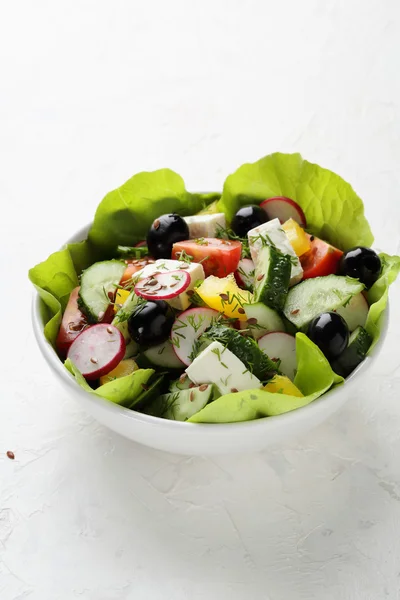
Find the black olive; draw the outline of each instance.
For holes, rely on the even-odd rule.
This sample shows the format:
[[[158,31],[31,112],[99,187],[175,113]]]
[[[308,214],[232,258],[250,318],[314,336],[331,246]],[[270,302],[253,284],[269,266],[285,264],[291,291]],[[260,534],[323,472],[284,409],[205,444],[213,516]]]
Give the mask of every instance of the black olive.
[[[232,230],[241,238],[245,237],[250,230],[268,221],[268,217],[265,211],[257,205],[247,205],[238,210],[233,218],[231,225]]]
[[[153,221],[147,236],[147,244],[150,254],[157,259],[164,258],[171,259],[172,245],[177,242],[189,239],[189,227],[183,218],[176,213],[162,215]]]
[[[134,310],[128,320],[128,329],[131,336],[138,344],[145,347],[154,346],[167,340],[169,336],[175,319],[174,312],[167,302],[160,300],[158,301],[149,301],[138,305]]]
[[[338,314],[334,312],[327,312],[319,315],[310,322],[307,333],[308,337],[319,347],[326,357],[330,360],[337,357],[344,351],[348,344],[349,336],[349,332],[348,327],[344,319]]]
[[[382,265],[379,257],[374,250],[366,247],[359,246],[351,249],[344,253],[339,264],[339,275],[346,275],[360,280],[366,287],[368,289],[373,285],[380,276]]]

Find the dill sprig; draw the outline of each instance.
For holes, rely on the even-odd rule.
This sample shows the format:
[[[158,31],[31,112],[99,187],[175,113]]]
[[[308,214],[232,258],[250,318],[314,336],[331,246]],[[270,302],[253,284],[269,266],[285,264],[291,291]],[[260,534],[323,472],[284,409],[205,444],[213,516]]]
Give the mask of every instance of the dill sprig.
[[[236,235],[232,229],[228,228],[224,228],[218,225],[217,230],[215,236],[220,239],[226,239],[241,242],[242,246],[241,258],[251,258],[251,255],[249,246],[249,242],[247,238],[242,238]]]

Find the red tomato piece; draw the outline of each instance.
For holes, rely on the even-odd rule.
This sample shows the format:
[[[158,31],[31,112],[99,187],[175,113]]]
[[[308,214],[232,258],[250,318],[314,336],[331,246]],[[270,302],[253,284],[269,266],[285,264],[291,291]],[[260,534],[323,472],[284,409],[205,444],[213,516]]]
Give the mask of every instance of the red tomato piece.
[[[242,244],[238,241],[228,240],[213,238],[200,238],[196,240],[188,240],[175,243],[172,250],[172,259],[180,260],[182,251],[193,258],[193,262],[201,263],[204,269],[206,276],[212,275],[223,278],[237,269],[239,261],[241,257]]]
[[[303,275],[303,279],[325,276],[337,273],[338,264],[343,254],[342,251],[322,240],[313,236],[308,236],[311,244],[311,249],[300,257],[300,261],[304,272]]]
[[[76,287],[71,293],[67,306],[64,313],[56,341],[56,346],[58,351],[61,356],[65,357],[71,344],[83,329],[84,329],[89,325],[86,317],[80,310],[78,306],[78,295],[80,287]]]
[[[134,274],[144,268],[147,264],[154,263],[154,259],[147,256],[140,259],[126,259],[127,266],[120,281],[120,285],[123,286],[132,278]]]

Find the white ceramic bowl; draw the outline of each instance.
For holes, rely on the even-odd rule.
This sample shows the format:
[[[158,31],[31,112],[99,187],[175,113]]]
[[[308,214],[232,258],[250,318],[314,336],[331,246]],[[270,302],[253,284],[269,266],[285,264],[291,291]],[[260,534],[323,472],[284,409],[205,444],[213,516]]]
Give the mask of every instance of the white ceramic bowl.
[[[322,422],[332,414],[347,400],[357,393],[357,384],[366,373],[379,352],[387,333],[389,316],[387,308],[385,322],[380,340],[369,357],[352,373],[345,383],[306,406],[282,415],[246,422],[227,424],[196,424],[167,420],[146,415],[125,408],[87,392],[77,385],[73,377],[65,368],[52,347],[45,338],[43,332],[46,309],[39,296],[35,293],[32,306],[32,316],[34,332],[42,354],[63,386],[67,389],[71,396],[81,404],[84,409],[105,426],[134,441],[160,450],[187,455],[207,455],[256,451],[306,431]],[[68,242],[75,242],[85,240],[90,226],[86,226],[74,235]]]

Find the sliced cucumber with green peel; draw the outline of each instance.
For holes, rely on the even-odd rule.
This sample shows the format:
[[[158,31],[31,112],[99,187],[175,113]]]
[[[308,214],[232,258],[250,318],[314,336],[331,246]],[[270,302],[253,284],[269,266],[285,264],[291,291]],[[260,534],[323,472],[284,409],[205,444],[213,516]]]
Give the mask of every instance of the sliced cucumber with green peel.
[[[81,277],[81,283],[78,300],[79,307],[86,316],[90,322],[95,323],[100,321],[103,317],[110,303],[109,293],[113,298],[117,287],[121,279],[126,267],[126,263],[115,260],[111,260],[96,263],[84,271]]]
[[[150,402],[154,401],[160,396],[161,386],[164,380],[165,376],[164,374],[154,374],[148,382],[143,391],[128,407],[129,409],[136,410],[140,410],[145,413],[144,409]]]
[[[139,353],[140,349],[139,345],[133,340],[129,337],[129,341],[126,343],[124,359],[136,357]],[[124,337],[124,339],[126,339],[123,331],[120,329],[122,334]],[[128,334],[129,336],[129,331]]]
[[[153,365],[166,368],[175,369],[183,369],[186,367],[177,356],[173,348],[172,341],[168,339],[163,343],[149,348],[143,352],[144,355],[149,361]]]
[[[272,246],[264,246],[259,252],[256,265],[254,280],[254,297],[256,302],[261,302],[275,310],[282,310],[288,293],[292,264],[290,255],[283,254],[276,248]]]
[[[258,302],[253,304],[247,304],[243,305],[247,319],[248,327],[253,337],[257,340],[267,333],[274,331],[285,331],[285,326],[282,319],[276,311],[262,303]]]
[[[372,338],[363,327],[359,326],[350,336],[348,346],[338,358],[331,364],[334,371],[343,377],[347,377],[364,359],[372,343]]]
[[[305,328],[312,319],[323,312],[327,312],[334,311],[349,302],[352,297],[359,293],[364,289],[364,285],[357,280],[348,277],[332,275],[307,279],[290,289],[286,301],[283,311],[286,318],[291,322],[299,329]]]
[[[208,402],[213,398],[213,384],[204,384],[200,386],[163,395],[156,399],[143,411],[150,415],[178,421],[185,421],[205,407]]]
[[[347,324],[350,332],[355,331],[358,326],[364,327],[367,319],[369,308],[367,300],[361,292],[351,298],[349,302],[344,306],[340,307],[335,311],[343,317]]]
[[[239,331],[219,324],[215,324],[200,337],[200,343],[204,340],[218,341],[240,359],[252,374],[262,381],[270,379],[278,370],[277,364],[271,360],[259,347],[257,343],[253,338],[243,336]]]
[[[194,385],[187,374],[185,372],[181,377],[176,380],[175,380],[170,383],[169,390],[170,393],[174,393],[189,389],[190,389],[190,387]]]

